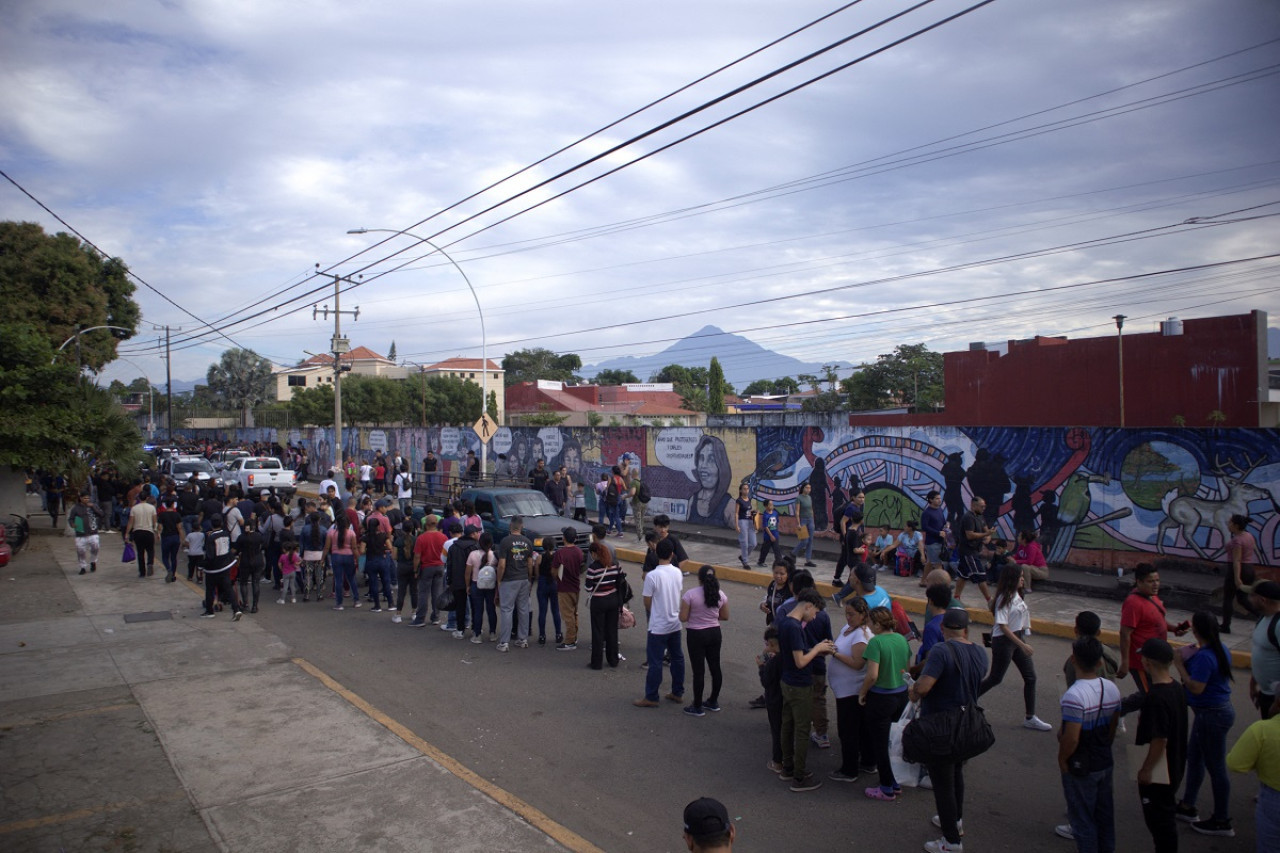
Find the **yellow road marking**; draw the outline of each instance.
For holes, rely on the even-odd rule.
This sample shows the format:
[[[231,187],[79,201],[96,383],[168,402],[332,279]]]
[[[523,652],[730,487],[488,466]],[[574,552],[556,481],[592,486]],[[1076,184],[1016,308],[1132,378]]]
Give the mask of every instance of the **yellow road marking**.
[[[458,761],[419,737],[407,728],[377,709],[309,662],[300,658],[293,658],[294,663],[371,718],[426,756],[466,783],[515,813],[539,830],[575,853],[605,853],[602,849],[556,821],[540,810],[508,791],[485,779]]]
[[[0,824],[0,834],[5,834],[41,828],[88,818],[105,813],[187,799],[185,791],[180,790],[172,793],[146,799],[104,804],[52,815]]]

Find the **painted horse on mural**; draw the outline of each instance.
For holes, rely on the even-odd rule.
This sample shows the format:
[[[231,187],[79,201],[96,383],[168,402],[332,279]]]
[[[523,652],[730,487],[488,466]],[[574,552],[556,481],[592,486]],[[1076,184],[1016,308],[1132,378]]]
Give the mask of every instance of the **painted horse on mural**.
[[[1229,460],[1225,464],[1215,456],[1215,466],[1211,471],[1219,483],[1218,497],[1180,494],[1175,488],[1166,493],[1161,504],[1166,517],[1158,525],[1155,541],[1157,552],[1163,555],[1166,530],[1180,529],[1183,541],[1203,559],[1213,560],[1222,554],[1231,535],[1227,525],[1233,515],[1249,516],[1249,506],[1252,501],[1267,500],[1278,513],[1280,508],[1269,490],[1245,481],[1265,459],[1253,460],[1247,454],[1244,458],[1245,468]],[[1194,536],[1196,532],[1203,525],[1219,532],[1222,544],[1211,553],[1207,553]],[[1258,557],[1265,559],[1265,550]]]

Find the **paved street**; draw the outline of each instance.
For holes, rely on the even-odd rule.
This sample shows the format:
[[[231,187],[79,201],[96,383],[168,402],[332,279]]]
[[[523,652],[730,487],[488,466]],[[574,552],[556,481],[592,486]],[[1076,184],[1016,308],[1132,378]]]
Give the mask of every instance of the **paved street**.
[[[70,539],[45,535],[5,570],[0,619],[0,779],[0,847],[10,850],[490,850],[552,849],[642,851],[682,849],[678,819],[684,803],[705,793],[723,799],[737,823],[741,850],[785,849],[797,819],[805,821],[811,849],[915,850],[938,833],[927,823],[934,810],[929,792],[911,791],[895,805],[870,802],[859,785],[830,783],[809,794],[792,794],[764,766],[769,747],[765,714],[745,707],[759,691],[753,661],[762,628],[758,587],[728,582],[732,619],[725,625],[723,713],[690,719],[673,703],[644,711],[629,704],[642,693],[642,626],[622,636],[627,661],[614,673],[586,670],[586,639],[576,653],[536,647],[503,655],[432,629],[413,630],[363,608],[336,613],[319,603],[278,606],[268,597],[257,616],[200,620],[195,588],[143,579],[119,561],[116,539],[106,548],[99,573],[79,577]],[[1020,728],[1021,682],[1013,672],[984,702],[1000,739],[992,752],[970,764],[965,842],[974,850],[1074,849],[1051,833],[1064,811],[1054,760],[1055,737]],[[1210,839],[1182,830],[1184,851],[1251,850],[1254,780],[1234,776],[1235,839]],[[1065,640],[1037,636],[1039,714],[1056,723]],[[1134,792],[1117,772],[1120,850],[1150,849]],[[836,767],[834,752],[813,750],[810,759],[821,778]],[[1238,733],[1254,719],[1237,687]],[[125,614],[160,613],[159,621],[126,622]],[[714,546],[690,545],[694,557],[710,558]],[[1032,597],[1032,615],[1042,616],[1050,605]]]

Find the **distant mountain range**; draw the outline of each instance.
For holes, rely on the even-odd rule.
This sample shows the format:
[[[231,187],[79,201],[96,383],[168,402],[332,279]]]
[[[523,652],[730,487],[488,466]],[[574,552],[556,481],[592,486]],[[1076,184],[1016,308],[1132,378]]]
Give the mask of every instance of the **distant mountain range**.
[[[678,364],[688,367],[707,367],[712,356],[717,357],[728,381],[739,391],[757,379],[770,379],[820,373],[822,363],[811,363],[772,351],[744,337],[725,332],[717,327],[708,325],[657,353],[649,356],[616,358],[593,365],[584,365],[580,375],[587,379],[606,369],[632,371],[642,383],[667,365]],[[847,362],[834,362],[842,376],[846,376],[852,366]]]

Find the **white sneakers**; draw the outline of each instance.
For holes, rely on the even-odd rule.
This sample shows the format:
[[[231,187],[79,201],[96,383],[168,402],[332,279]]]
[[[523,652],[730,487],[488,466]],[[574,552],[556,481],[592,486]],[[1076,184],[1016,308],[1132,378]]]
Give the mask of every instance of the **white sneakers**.
[[[1043,721],[1034,715],[1024,720],[1023,727],[1033,730],[1040,731],[1053,731],[1053,726]]]
[[[928,853],[963,853],[963,843],[952,844],[943,837],[933,841],[925,842],[924,849]]]
[[[935,814],[931,819],[931,824],[937,828],[942,828],[942,827],[939,815]],[[964,837],[964,829],[963,820],[962,818],[957,821],[957,828],[959,833],[962,838]]]

